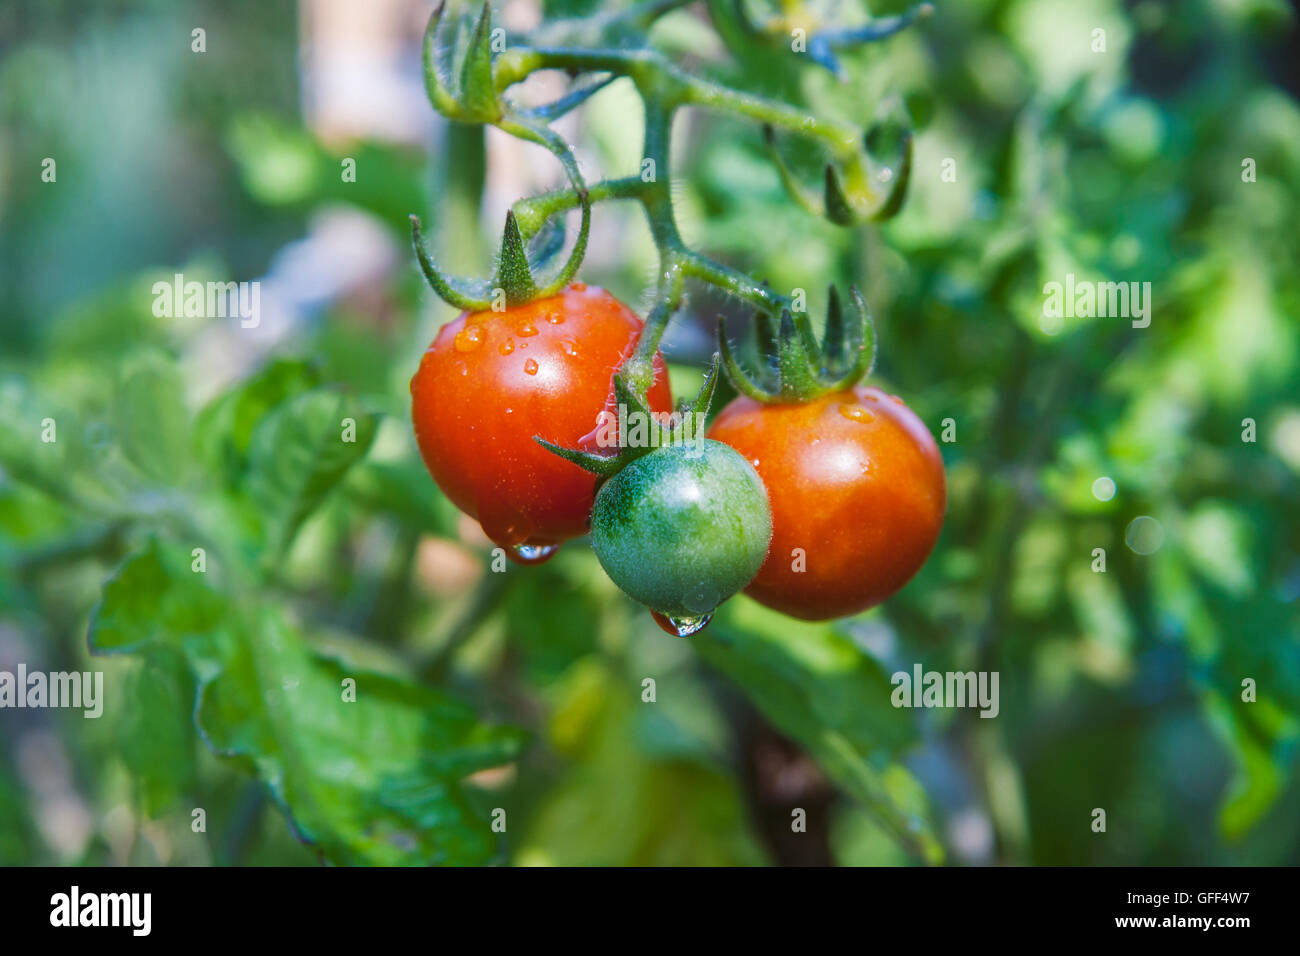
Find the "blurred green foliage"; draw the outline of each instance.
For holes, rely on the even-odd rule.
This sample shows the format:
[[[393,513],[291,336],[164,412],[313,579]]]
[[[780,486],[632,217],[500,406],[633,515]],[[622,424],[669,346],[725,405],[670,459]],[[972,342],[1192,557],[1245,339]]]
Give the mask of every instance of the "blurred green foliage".
[[[948,525],[919,577],[883,608],[835,624],[801,625],[737,597],[691,642],[668,639],[606,580],[584,542],[571,543],[551,564],[492,573],[488,548],[429,481],[410,438],[406,382],[447,308],[428,299],[404,244],[407,212],[419,212],[453,266],[483,264],[498,230],[483,202],[485,143],[476,130],[436,128],[433,154],[384,142],[326,143],[298,113],[299,20],[291,4],[113,3],[88,7],[19,1],[0,18],[0,670],[104,670],[107,705],[98,722],[73,711],[0,711],[0,863],[281,863],[756,864],[765,862],[1131,864],[1300,863],[1300,493],[1300,114],[1295,97],[1296,22],[1283,4],[1090,0],[943,3],[923,24],[868,50],[841,52],[847,83],[787,52],[747,44],[732,24],[726,47],[694,8],[667,16],[651,38],[689,67],[866,127],[895,96],[916,123],[916,165],[904,213],[880,229],[843,230],[810,218],[786,197],[756,128],[700,114],[680,128],[677,203],[688,242],[821,306],[827,282],[864,287],[877,317],[880,385],[903,395],[937,435],[950,418]],[[396,265],[359,291],[314,297],[277,340],[240,335],[237,320],[156,317],[152,283],[284,277],[284,250],[341,207],[364,213]],[[654,265],[654,249],[634,210],[600,207],[585,275],[635,304]],[[890,707],[890,673],[926,667],[1000,673],[1000,715]],[[629,92],[615,84],[592,99],[568,134],[602,174],[633,170],[640,145]],[[1111,317],[1043,321],[1044,284],[1082,279],[1152,283],[1150,327]],[[718,310],[745,334],[745,315],[701,289],[666,340],[677,393],[692,394]],[[781,836],[797,806],[810,812],[803,845]],[[204,23],[212,52],[189,53],[190,27]],[[342,156],[357,159],[357,183],[337,179]],[[42,158],[58,157],[57,183],[41,181]],[[354,420],[356,442],[335,440],[341,419]],[[1100,501],[1092,483],[1105,475],[1117,492]],[[548,15],[585,11],[591,4],[550,4]],[[1107,810],[1107,834],[1090,829],[1097,807]],[[813,182],[819,157],[794,154]]]

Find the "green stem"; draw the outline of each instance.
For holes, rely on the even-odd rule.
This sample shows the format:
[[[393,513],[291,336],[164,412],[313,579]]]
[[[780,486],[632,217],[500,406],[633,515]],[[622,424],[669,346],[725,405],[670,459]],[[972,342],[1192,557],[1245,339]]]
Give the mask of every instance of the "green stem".
[[[709,283],[719,287],[756,308],[776,315],[790,304],[788,298],[755,281],[746,274],[717,262],[702,254],[691,250],[683,250],[682,267],[686,275]]]
[[[521,231],[525,238],[530,238],[553,216],[580,207],[580,198],[576,191],[570,188],[562,188],[520,200],[512,207]],[[591,203],[618,200],[642,200],[647,184],[636,176],[604,180],[588,187],[588,195]]]
[[[856,156],[861,132],[850,126],[819,119],[806,112],[775,101],[745,93],[684,73],[668,65],[684,86],[686,104],[709,109],[721,110],[802,135],[825,144],[839,159],[847,161]]]
[[[656,303],[647,317],[637,348],[624,364],[623,370],[631,386],[643,399],[654,382],[653,359],[668,323],[681,302],[684,282],[682,259],[685,248],[676,225],[672,204],[670,180],[667,174],[671,152],[671,132],[675,106],[672,100],[658,100],[641,89],[645,107],[645,122],[643,155],[653,173],[640,192],[651,234],[660,253],[659,272],[656,293]]]
[[[685,105],[725,111],[821,142],[843,166],[849,188],[863,189],[870,173],[860,148],[859,131],[846,125],[818,119],[785,104],[751,95],[687,74],[654,49],[582,48],[567,46],[513,47],[495,59],[495,86],[500,93],[539,69],[561,69],[573,74],[597,70],[632,79],[645,106],[644,157],[649,163],[650,179],[636,176],[601,181],[588,187],[589,203],[631,199],[641,202],[660,258],[655,301],[636,349],[623,366],[628,384],[643,397],[653,383],[653,359],[668,323],[682,302],[684,281],[687,277],[711,283],[768,314],[778,314],[789,300],[739,272],[685,246],[674,217],[669,175],[672,123],[677,109]],[[560,189],[517,202],[513,210],[524,238],[535,234],[549,218],[577,207],[581,199],[574,189]],[[685,4],[685,0],[653,0],[629,13],[628,18],[653,18]]]

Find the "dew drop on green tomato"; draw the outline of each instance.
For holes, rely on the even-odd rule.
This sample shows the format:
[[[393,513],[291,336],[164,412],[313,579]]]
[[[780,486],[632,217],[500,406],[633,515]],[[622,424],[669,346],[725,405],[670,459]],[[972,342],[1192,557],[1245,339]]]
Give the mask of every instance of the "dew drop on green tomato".
[[[704,629],[712,619],[712,613],[678,618],[671,618],[656,611],[651,611],[651,616],[659,627],[667,633],[679,637],[689,637]]]
[[[708,439],[699,445],[676,445],[658,449],[634,461],[603,484],[596,498],[591,525],[593,547],[606,573],[624,591],[656,613],[656,621],[669,632],[683,637],[702,629],[717,606],[745,586],[754,577],[765,558],[773,529],[766,491],[754,467],[730,447]]]

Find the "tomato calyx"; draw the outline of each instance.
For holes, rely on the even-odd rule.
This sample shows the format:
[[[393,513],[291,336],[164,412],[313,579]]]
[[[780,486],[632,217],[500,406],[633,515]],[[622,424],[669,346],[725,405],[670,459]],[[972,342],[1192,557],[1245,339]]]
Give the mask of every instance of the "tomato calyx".
[[[529,242],[525,240],[513,211],[507,213],[500,252],[494,276],[488,280],[463,278],[446,274],[436,267],[423,243],[421,223],[417,215],[410,215],[412,243],[425,278],[435,293],[455,307],[473,313],[504,310],[554,296],[574,278],[585,254],[590,224],[590,204],[585,188],[579,188],[582,217],[578,235],[568,260],[547,280],[536,274],[549,267],[563,243],[563,226],[553,218]]]
[[[539,274],[550,269],[564,242],[563,220],[549,216],[525,232],[513,210],[507,213],[494,277],[486,280],[452,276],[437,268],[423,242],[419,217],[410,215],[413,246],[424,276],[435,293],[456,308],[470,312],[501,311],[555,295],[574,278],[584,258],[590,230],[591,201],[589,191],[568,144],[546,123],[579,104],[604,84],[589,84],[550,106],[524,109],[500,97],[491,40],[491,6],[486,1],[463,52],[455,44],[440,44],[437,39],[445,5],[445,0],[434,11],[426,30],[423,53],[426,88],[432,104],[444,115],[457,122],[493,125],[518,138],[538,144],[553,154],[562,164],[581,212],[580,226],[569,258],[546,279]],[[443,65],[459,63],[459,74],[455,81],[445,78]],[[451,30],[459,41],[467,31]]]
[[[757,377],[741,369],[727,340],[724,324],[720,318],[717,329],[718,346],[723,370],[738,392],[765,404],[803,404],[851,387],[871,372],[875,360],[876,344],[874,325],[864,298],[856,288],[851,288],[849,309],[845,309],[833,284],[829,289],[828,315],[822,342],[817,342],[806,312],[793,313],[783,308],[778,324],[764,311],[755,312],[755,324],[758,348],[763,370]]]
[[[625,426],[628,419],[638,423],[641,429],[636,442],[620,442],[614,455],[604,455],[583,450],[567,448],[534,435],[534,440],[545,449],[595,475],[603,481],[613,476],[635,460],[662,447],[704,441],[704,423],[715,391],[719,368],[719,356],[715,353],[709,370],[694,401],[680,401],[676,411],[666,418],[651,410],[644,396],[630,384],[626,371],[622,370],[613,376],[613,391],[617,408],[626,418],[620,424]]]

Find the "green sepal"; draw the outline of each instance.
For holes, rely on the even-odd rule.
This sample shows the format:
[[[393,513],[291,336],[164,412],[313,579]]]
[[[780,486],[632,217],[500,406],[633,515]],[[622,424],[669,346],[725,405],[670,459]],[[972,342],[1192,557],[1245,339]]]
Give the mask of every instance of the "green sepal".
[[[873,221],[881,221],[891,218],[900,211],[905,198],[909,182],[913,158],[913,136],[910,129],[903,131],[901,156],[898,167],[893,171],[893,180],[890,191],[881,206],[871,217]]]
[[[826,354],[826,363],[832,368],[837,366],[843,370],[838,378],[831,378],[829,372],[823,380],[824,387],[829,391],[839,391],[851,387],[871,373],[876,359],[876,340],[874,322],[865,299],[855,286],[850,291],[852,306],[855,313],[854,320],[847,324],[847,343],[839,355]]]
[[[446,8],[446,0],[440,0],[427,25],[422,44],[422,62],[426,91],[432,104],[439,113],[456,121],[470,123],[494,123],[504,115],[504,107],[496,91],[491,46],[491,24],[490,5],[486,2],[465,46],[457,46],[463,37],[465,20],[460,18],[455,25],[456,38],[450,47],[439,42],[438,35]],[[442,72],[444,64],[450,73],[455,73],[459,61],[459,74],[445,79]]]
[[[498,265],[494,279],[495,287],[504,291],[506,306],[513,307],[525,304],[537,297],[538,290],[532,276],[526,253],[525,244],[517,220],[512,211],[507,211],[506,219]]]
[[[410,220],[413,246],[423,274],[433,291],[454,307],[471,312],[479,312],[490,308],[492,303],[492,286],[480,280],[468,280],[446,275],[437,269],[423,243],[420,219],[412,214]]]
[[[603,456],[592,453],[567,448],[548,441],[538,436],[534,436],[534,441],[544,448],[562,458],[602,478],[608,478],[621,469],[622,464],[618,463],[616,456]]]
[[[788,195],[802,208],[814,216],[824,217],[836,225],[849,226],[863,222],[884,220],[898,214],[905,198],[913,160],[913,137],[910,129],[904,129],[901,138],[901,156],[896,170],[883,167],[886,175],[882,181],[889,183],[889,191],[879,198],[868,189],[861,195],[850,195],[840,172],[830,161],[824,166],[822,196],[818,197],[798,180],[781,155],[777,145],[775,132],[770,125],[764,125],[763,133],[766,150]],[[854,159],[868,168],[880,168],[872,161],[869,150],[865,150]]]
[[[774,372],[776,368],[778,351],[778,342],[777,327],[769,313],[761,310],[756,310],[754,314],[754,320],[756,343],[761,361],[765,368]]]
[[[446,0],[441,0],[433,11],[425,31],[422,46],[422,63],[427,95],[437,111],[446,116],[458,115],[460,109],[455,96],[443,82],[439,74],[437,60],[436,34],[446,7]]]
[[[590,199],[585,185],[570,157],[564,165],[577,191],[581,207],[581,223],[572,252],[564,264],[540,287],[529,262],[526,242],[513,211],[508,211],[494,277],[489,281],[460,278],[445,274],[436,267],[423,243],[419,217],[411,215],[412,242],[424,276],[435,293],[455,307],[472,312],[486,311],[495,305],[499,290],[504,294],[506,305],[513,307],[557,294],[576,274],[584,258],[590,231]],[[544,260],[552,260],[563,245],[563,226],[558,222],[541,230],[534,238]],[[551,148],[556,145],[552,131],[544,129],[526,129],[526,137]]]
[[[837,362],[842,360],[845,341],[845,331],[842,305],[838,291],[833,284],[828,284],[828,311],[822,346],[823,367],[830,369]]]
[[[788,401],[798,400],[802,396],[812,394],[817,388],[817,374],[807,350],[804,338],[799,331],[792,314],[787,308],[782,311],[778,339],[778,382],[781,396]]]
[[[677,422],[666,429],[637,390],[630,385],[624,372],[616,373],[613,379],[615,400],[620,408],[632,413],[646,416],[648,432],[645,445],[620,447],[615,455],[605,456],[563,447],[536,436],[534,440],[549,451],[603,479],[607,479],[635,460],[660,448],[684,442],[694,438],[703,439],[703,434],[695,434],[696,415],[706,416],[714,395],[720,366],[720,355],[715,353],[709,370],[694,401],[679,406]]]
[[[746,372],[737,361],[725,333],[725,325],[720,317],[717,326],[717,340],[722,369],[738,392],[760,402],[797,404],[811,401],[823,395],[849,388],[871,372],[876,354],[874,326],[865,300],[856,288],[850,289],[850,306],[845,308],[837,291],[831,285],[826,326],[821,345],[817,343],[806,315],[782,310],[779,329],[774,338],[770,335],[771,318],[762,312],[756,315],[756,333],[759,339],[761,374],[757,377]]]
[[[833,164],[827,163],[825,170],[824,197],[826,217],[835,224],[845,226],[853,224],[855,220],[855,215],[851,204],[844,190],[840,177]]]
[[[757,401],[766,402],[770,400],[766,392],[743,369],[737,361],[731,348],[726,335],[725,320],[720,316],[717,323],[717,344],[724,372],[736,391]]]
[[[485,0],[461,68],[460,81],[460,101],[464,119],[480,122],[492,122],[501,117],[503,109],[496,92],[493,72],[491,42],[491,10],[489,0]]]
[[[685,410],[693,414],[700,414],[707,415],[715,394],[720,370],[720,354],[716,352],[712,358],[710,366],[694,401],[688,404]]]
[[[813,332],[807,312],[803,311],[795,312],[791,311],[791,320],[804,352],[814,373],[819,371],[818,365],[819,349],[816,337]]]

